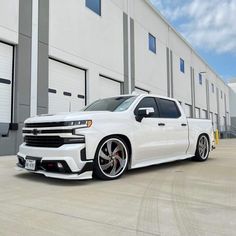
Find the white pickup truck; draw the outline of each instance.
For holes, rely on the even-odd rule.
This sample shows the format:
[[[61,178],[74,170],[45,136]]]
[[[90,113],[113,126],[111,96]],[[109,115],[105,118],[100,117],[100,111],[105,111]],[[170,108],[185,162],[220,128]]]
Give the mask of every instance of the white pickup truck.
[[[42,174],[48,177],[66,179],[88,179],[94,176],[102,179],[109,180],[118,178],[128,169],[133,169],[168,162],[190,158],[199,161],[204,161],[208,159],[209,153],[214,147],[214,137],[212,124],[210,120],[202,119],[187,119],[178,100],[152,95],[125,95],[97,100],[79,112],[55,114],[56,115],[42,115],[27,119],[23,130],[24,142],[20,147],[17,155],[18,159],[17,165],[19,169]]]

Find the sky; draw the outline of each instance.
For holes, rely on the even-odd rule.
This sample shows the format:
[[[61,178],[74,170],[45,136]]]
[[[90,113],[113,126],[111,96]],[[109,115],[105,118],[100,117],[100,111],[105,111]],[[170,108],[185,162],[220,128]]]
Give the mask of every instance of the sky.
[[[236,0],[161,0],[150,0],[154,5],[179,33],[181,33],[184,37],[193,47],[208,63],[226,82],[232,78],[236,78]]]

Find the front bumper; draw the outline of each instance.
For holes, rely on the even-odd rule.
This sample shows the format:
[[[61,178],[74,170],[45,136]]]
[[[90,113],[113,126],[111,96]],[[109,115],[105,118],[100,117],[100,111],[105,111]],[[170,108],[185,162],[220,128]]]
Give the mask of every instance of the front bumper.
[[[17,170],[24,170],[45,175],[47,177],[63,179],[92,179],[93,164],[93,160],[86,160],[84,155],[85,151],[85,144],[72,144],[64,145],[58,148],[45,148],[33,147],[27,146],[23,143],[20,147],[19,151],[17,155],[18,157]],[[26,159],[35,160],[36,164],[35,170],[26,170],[25,165]],[[59,162],[62,166],[62,168],[58,168],[57,165]]]

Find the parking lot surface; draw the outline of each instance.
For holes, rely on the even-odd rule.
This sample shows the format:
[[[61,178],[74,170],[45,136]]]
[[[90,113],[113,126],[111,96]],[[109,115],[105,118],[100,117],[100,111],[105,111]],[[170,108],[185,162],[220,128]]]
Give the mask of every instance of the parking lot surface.
[[[16,158],[12,156],[8,157],[0,157],[0,235],[35,235],[97,235],[146,235],[186,236],[205,235],[227,235],[231,236],[236,234],[236,140],[221,140],[220,144],[212,154],[207,162],[200,163],[187,160],[139,169],[130,171],[118,180],[105,182],[97,180],[79,181],[66,181],[51,179],[35,174],[18,172],[14,169]]]

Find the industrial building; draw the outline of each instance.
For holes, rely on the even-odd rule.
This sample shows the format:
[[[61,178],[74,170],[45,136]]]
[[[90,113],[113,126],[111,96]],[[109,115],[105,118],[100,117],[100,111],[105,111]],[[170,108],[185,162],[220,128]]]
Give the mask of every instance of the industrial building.
[[[231,122],[231,130],[235,135],[236,137],[236,77],[235,79],[231,79],[228,84],[230,92],[229,94],[230,98],[229,101],[230,99],[230,106]]]
[[[214,124],[214,128],[224,132],[230,124],[229,88],[214,71],[194,50],[191,46],[164,18],[152,5],[148,0],[49,0],[0,0],[0,155],[15,154],[18,149],[18,145],[22,142],[21,131],[24,121],[27,117],[39,114],[72,111],[77,111],[87,104],[99,98],[121,94],[126,94],[135,91],[139,93],[152,93],[176,98],[180,101],[188,117],[199,118],[211,118]]]

